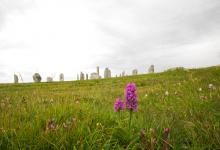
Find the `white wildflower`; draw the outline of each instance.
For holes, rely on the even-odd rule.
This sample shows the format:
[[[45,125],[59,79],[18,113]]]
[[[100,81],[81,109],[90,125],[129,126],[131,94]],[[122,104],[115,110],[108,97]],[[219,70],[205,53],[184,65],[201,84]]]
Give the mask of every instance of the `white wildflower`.
[[[209,84],[208,86],[210,90],[211,89],[213,88],[213,84]]]

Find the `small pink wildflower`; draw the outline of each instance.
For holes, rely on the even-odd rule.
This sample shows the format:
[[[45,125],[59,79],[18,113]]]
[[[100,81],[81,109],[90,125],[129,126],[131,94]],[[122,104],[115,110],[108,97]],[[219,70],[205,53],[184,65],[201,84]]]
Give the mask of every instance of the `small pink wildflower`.
[[[118,97],[115,102],[114,107],[114,108],[116,112],[122,110],[123,110],[123,104],[124,106],[122,99],[121,101],[120,97]]]

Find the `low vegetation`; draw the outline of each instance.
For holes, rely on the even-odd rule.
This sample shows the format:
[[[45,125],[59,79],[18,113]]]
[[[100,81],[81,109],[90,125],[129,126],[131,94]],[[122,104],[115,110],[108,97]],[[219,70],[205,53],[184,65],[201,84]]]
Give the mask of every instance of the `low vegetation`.
[[[9,84],[0,84],[0,149],[101,149],[203,149],[220,149],[220,67],[209,67],[211,68],[193,69],[188,70],[180,69],[172,70],[161,73],[98,80],[78,81],[43,83]],[[127,83],[136,83],[137,91],[138,106],[137,111],[133,112],[131,123],[129,123],[130,113],[126,109],[118,111],[114,110],[115,100],[119,97],[125,99],[124,91]]]

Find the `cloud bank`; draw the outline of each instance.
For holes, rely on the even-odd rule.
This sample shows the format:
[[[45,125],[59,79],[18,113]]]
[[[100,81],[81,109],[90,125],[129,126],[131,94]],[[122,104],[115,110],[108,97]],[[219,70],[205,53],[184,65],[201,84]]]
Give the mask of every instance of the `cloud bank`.
[[[0,82],[13,82],[13,73],[21,73],[26,83],[32,81],[32,73],[39,72],[45,81],[47,76],[52,76],[58,79],[59,73],[64,72],[66,81],[76,79],[76,75],[81,71],[88,73],[95,71],[95,67],[99,65],[103,69],[108,66],[115,75],[125,70],[127,74],[131,74],[132,69],[137,68],[140,73],[145,73],[150,65],[154,63],[156,71],[162,71],[170,67],[180,66],[189,67],[202,67],[219,64],[220,62],[220,1],[218,0],[155,0],[141,0],[137,1],[129,0],[113,0],[109,1],[97,0],[92,1],[86,0],[39,0],[35,1],[31,0],[2,0],[0,3]]]

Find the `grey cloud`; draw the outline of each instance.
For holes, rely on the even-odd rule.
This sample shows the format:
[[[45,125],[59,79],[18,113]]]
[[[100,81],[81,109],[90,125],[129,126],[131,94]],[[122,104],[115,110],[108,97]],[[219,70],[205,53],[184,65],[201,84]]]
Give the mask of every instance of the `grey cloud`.
[[[106,40],[111,39],[115,42],[105,42],[114,52],[113,54],[104,56],[103,59],[98,62],[104,65],[109,65],[120,68],[126,68],[126,66],[141,66],[140,64],[160,63],[159,62],[161,58],[171,59],[177,57],[182,57],[178,54],[184,50],[179,48],[185,45],[192,45],[201,41],[204,39],[209,40],[212,35],[216,35],[220,38],[220,1],[218,0],[211,1],[205,0],[201,1],[195,0],[179,3],[171,0],[169,4],[158,7],[156,3],[153,8],[147,9],[147,3],[140,5],[130,5],[126,8],[120,4],[115,3],[115,6],[120,19],[117,18],[114,11],[113,6],[104,8],[99,11],[101,20],[97,21],[97,25],[101,32],[100,37]],[[123,29],[122,25],[123,25],[128,29]],[[170,6],[174,3],[177,5]],[[116,24],[112,24],[115,20]],[[130,18],[126,17],[130,15]],[[176,49],[171,51],[170,49]]]
[[[29,8],[33,5],[34,1],[35,0],[1,0],[0,3],[0,32],[6,20],[7,15],[9,15],[11,13],[24,13],[24,11],[28,8]]]
[[[89,21],[95,24],[95,37],[100,48],[107,49],[97,54],[94,49],[95,55],[90,61],[87,69],[94,70],[94,66],[98,65],[102,68],[108,67],[112,69],[113,73],[118,73],[124,70],[129,74],[132,69],[136,68],[141,72],[145,72],[151,64],[155,64],[156,70],[162,70],[169,66],[174,65],[192,66],[196,63],[200,63],[199,65],[211,64],[218,61],[220,54],[218,49],[220,45],[220,0],[161,0],[112,0],[108,1],[98,0],[85,0],[83,6],[88,7]],[[0,33],[4,24],[7,19],[7,15],[14,13],[23,13],[32,6],[33,0],[0,0]],[[12,43],[13,41],[0,41],[0,50],[18,49],[25,53],[25,58],[31,58],[33,51],[28,53],[24,52],[25,46],[23,43]],[[8,81],[12,81],[14,70],[23,70],[22,73],[25,79],[31,80],[33,72],[25,72],[25,70],[31,70],[31,67],[24,68],[17,68],[13,65],[9,66],[5,66],[5,68],[12,68],[3,70],[0,66],[2,72],[9,72]],[[50,12],[50,8],[45,7],[46,11]],[[47,57],[45,52],[41,57]],[[33,60],[32,66],[37,66]],[[83,17],[79,19],[88,19]],[[2,51],[2,54],[7,53]],[[44,4],[46,0],[41,3]],[[72,64],[73,66],[79,64]],[[200,47],[202,51],[199,51]],[[76,57],[78,57],[76,52]]]
[[[194,39],[210,32],[214,32],[219,29],[220,19],[220,1],[213,1],[211,6],[208,5],[208,8],[204,8],[195,12],[188,14],[188,12],[177,13],[177,15],[172,15],[177,12],[168,13],[165,17],[162,11],[159,15],[154,17],[158,19],[152,19],[152,17],[148,18],[148,16],[144,14],[153,13],[155,12],[149,12],[146,8],[141,8],[145,10],[139,10],[137,7],[132,13],[127,10],[129,15],[133,13],[138,16],[131,21],[125,20],[122,15],[120,20],[124,21],[124,25],[130,25],[126,22],[131,22],[131,23],[135,22],[133,28],[129,28],[138,34],[134,35],[129,35],[129,30],[121,31],[118,27],[119,25],[115,27],[108,24],[102,21],[98,23],[99,29],[106,33],[106,34],[110,36],[114,36],[116,40],[126,40],[126,44],[134,41],[140,43],[151,43],[151,45],[162,44],[168,44],[172,43],[175,44],[178,42],[182,43],[186,42],[187,43]],[[106,18],[111,18],[111,16],[104,16],[103,20]],[[203,4],[206,5],[208,4]],[[175,7],[177,6],[172,6]]]

